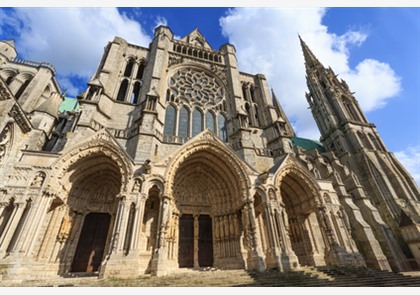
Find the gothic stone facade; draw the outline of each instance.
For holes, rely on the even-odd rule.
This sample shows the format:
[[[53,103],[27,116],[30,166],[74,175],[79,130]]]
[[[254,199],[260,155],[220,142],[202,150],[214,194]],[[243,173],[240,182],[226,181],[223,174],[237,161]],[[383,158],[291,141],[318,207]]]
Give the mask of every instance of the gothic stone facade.
[[[420,256],[419,189],[407,171],[386,148],[372,123],[368,122],[345,82],[339,81],[331,69],[324,68],[301,39],[309,91],[306,96],[322,135],[323,149],[304,149],[291,143],[297,137],[263,74],[250,74],[239,71],[234,46],[227,44],[213,50],[197,29],[179,41],[168,27],[159,26],[148,48],[137,46],[117,37],[105,47],[103,57],[85,92],[78,97],[79,112],[57,113],[63,98],[52,65],[17,59],[13,41],[0,41],[0,276],[4,279],[46,278],[82,273],[92,273],[104,277],[128,277],[143,274],[164,275],[182,268],[264,269],[295,270],[304,265],[319,266],[327,265],[365,267],[397,271],[417,269]]]

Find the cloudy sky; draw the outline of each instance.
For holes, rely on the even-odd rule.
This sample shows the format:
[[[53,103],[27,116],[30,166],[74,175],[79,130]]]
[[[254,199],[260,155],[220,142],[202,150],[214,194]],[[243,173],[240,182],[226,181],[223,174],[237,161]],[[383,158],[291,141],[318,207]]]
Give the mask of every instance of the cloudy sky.
[[[159,25],[169,26],[177,38],[181,38],[197,27],[215,50],[227,42],[235,46],[241,71],[253,74],[262,73],[266,75],[269,85],[275,92],[299,136],[319,140],[319,133],[310,113],[304,94],[307,90],[302,52],[297,35],[302,37],[323,64],[332,68],[339,77],[345,79],[371,122],[376,124],[378,130],[389,150],[393,151],[420,184],[420,8],[386,7],[307,8],[273,7],[268,8],[248,7],[239,8],[217,7],[170,7],[117,8],[109,7],[69,8],[36,8],[0,8],[0,39],[14,39],[20,58],[41,62],[50,62],[55,66],[62,88],[66,89],[68,96],[74,97],[85,90],[87,82],[96,69],[105,45],[117,35],[132,43],[148,47],[153,35],[154,28]]]

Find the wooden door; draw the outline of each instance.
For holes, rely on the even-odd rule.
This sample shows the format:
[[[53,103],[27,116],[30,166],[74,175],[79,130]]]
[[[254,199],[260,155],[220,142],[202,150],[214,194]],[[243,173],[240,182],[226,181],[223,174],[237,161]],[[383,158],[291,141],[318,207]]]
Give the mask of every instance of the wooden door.
[[[194,261],[194,219],[192,215],[187,214],[180,217],[179,228],[179,240],[178,259],[179,267],[193,267]]]
[[[206,267],[213,266],[213,252],[212,229],[212,220],[210,216],[206,215],[199,215],[199,238],[198,247],[199,247],[198,251],[199,267]]]
[[[100,265],[103,257],[105,245],[109,228],[111,216],[106,213],[90,213],[85,218],[80,236],[73,261],[71,272],[94,272],[98,271]]]

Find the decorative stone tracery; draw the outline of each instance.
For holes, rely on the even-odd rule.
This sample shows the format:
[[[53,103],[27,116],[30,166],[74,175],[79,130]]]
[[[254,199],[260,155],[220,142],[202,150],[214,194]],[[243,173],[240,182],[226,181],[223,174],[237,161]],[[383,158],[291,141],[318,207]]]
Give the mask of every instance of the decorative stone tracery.
[[[6,155],[7,152],[11,145],[12,138],[13,126],[10,124],[8,124],[3,130],[0,134],[0,164],[1,164]]]
[[[173,74],[169,80],[170,94],[174,96],[175,102],[184,103],[188,105],[192,105],[195,104],[204,107],[214,107],[221,103],[224,98],[224,91],[223,86],[219,83],[217,79],[209,75],[204,71],[191,68],[185,68],[178,70]]]

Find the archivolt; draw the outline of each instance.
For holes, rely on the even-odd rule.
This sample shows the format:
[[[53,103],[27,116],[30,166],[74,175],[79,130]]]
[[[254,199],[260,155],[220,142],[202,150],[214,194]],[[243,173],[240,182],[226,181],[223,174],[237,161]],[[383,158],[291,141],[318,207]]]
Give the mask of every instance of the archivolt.
[[[237,187],[240,191],[242,197],[247,197],[250,186],[250,182],[245,165],[241,162],[233,152],[229,150],[215,140],[202,139],[188,144],[177,153],[169,164],[165,176],[166,181],[165,186],[165,193],[171,196],[173,193],[173,185],[176,174],[181,165],[188,165],[194,162],[195,160],[204,162],[208,165],[222,172],[227,178],[225,181],[228,181],[230,186]]]
[[[320,201],[319,190],[320,192],[320,187],[309,172],[305,170],[298,165],[291,162],[280,169],[277,173],[275,180],[276,187],[280,189],[282,184],[286,185],[292,190],[296,192],[295,196],[305,196],[309,197],[314,195],[316,197],[312,200],[317,206]]]
[[[47,185],[49,189],[60,191],[64,188],[67,192],[67,189],[62,182],[64,179],[66,174],[72,165],[79,161],[83,161],[84,158],[88,159],[94,156],[104,156],[110,159],[115,165],[121,175],[122,186],[121,191],[127,191],[127,185],[133,172],[132,166],[129,159],[124,155],[120,148],[104,140],[96,140],[84,144],[75,148],[58,159],[53,167],[53,173]]]

